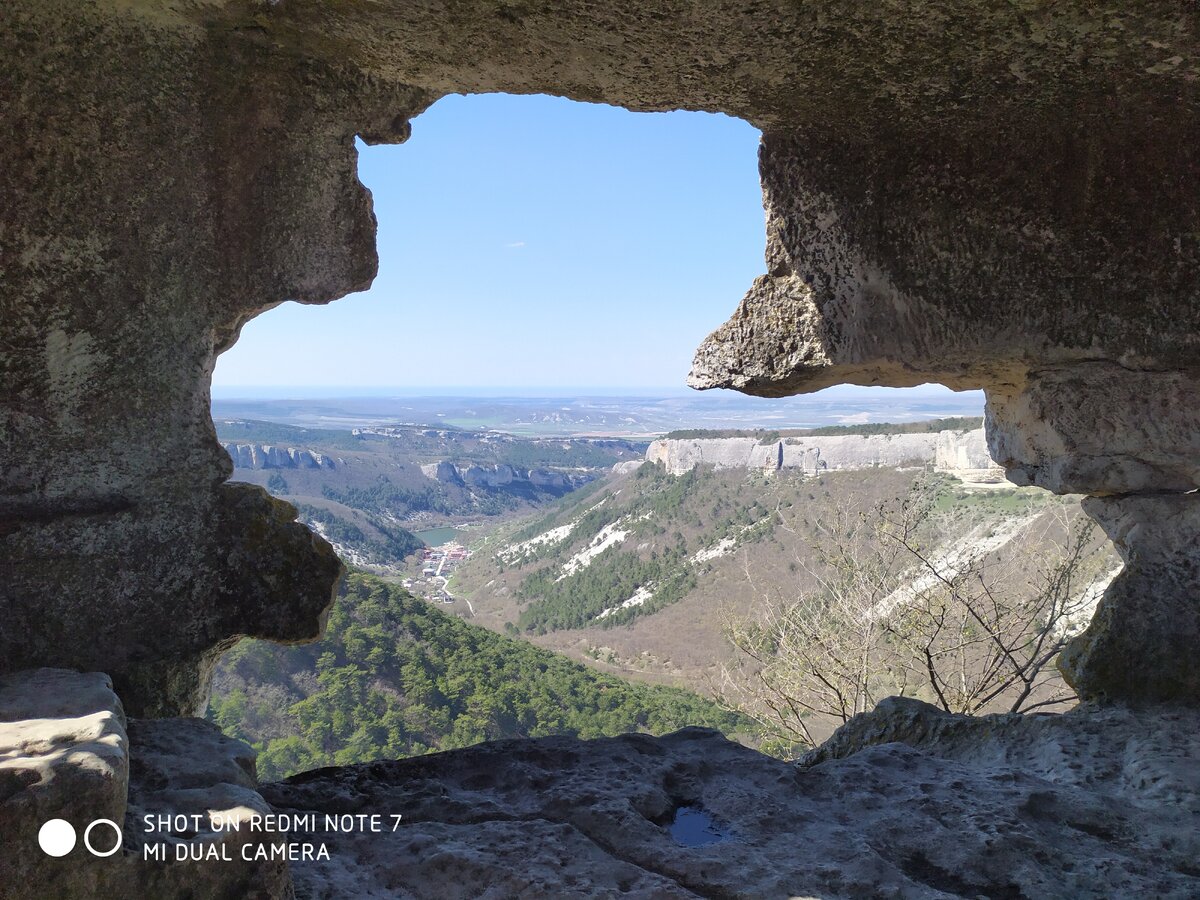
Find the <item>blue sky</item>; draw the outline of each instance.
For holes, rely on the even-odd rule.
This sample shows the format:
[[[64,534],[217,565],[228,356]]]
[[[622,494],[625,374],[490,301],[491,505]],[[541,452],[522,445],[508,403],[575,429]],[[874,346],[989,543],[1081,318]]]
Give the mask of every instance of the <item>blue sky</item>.
[[[604,388],[682,387],[696,345],[731,313],[753,278],[763,271],[763,213],[757,171],[758,130],[739,120],[712,114],[680,112],[645,114],[542,96],[447,96],[413,122],[413,135],[404,146],[360,147],[359,176],[373,193],[379,228],[380,273],[371,289],[322,307],[286,303],[247,324],[238,343],[220,359],[213,381],[217,394],[233,386],[306,386],[421,389],[498,386]]]

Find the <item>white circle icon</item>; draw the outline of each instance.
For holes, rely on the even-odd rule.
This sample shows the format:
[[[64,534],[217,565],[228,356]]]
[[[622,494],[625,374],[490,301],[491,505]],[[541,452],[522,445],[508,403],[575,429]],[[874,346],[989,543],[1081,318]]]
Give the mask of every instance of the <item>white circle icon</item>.
[[[122,844],[122,832],[120,827],[112,820],[101,818],[90,823],[86,828],[84,834],[84,844],[89,852],[98,857],[109,857],[118,851]],[[112,847],[106,850],[98,850],[91,844],[91,833],[96,826],[104,824],[110,827],[115,834],[115,841]]]
[[[38,834],[38,841],[41,848],[46,854],[52,857],[62,857],[66,855],[74,848],[77,838],[74,827],[66,819],[50,819],[42,825]]]

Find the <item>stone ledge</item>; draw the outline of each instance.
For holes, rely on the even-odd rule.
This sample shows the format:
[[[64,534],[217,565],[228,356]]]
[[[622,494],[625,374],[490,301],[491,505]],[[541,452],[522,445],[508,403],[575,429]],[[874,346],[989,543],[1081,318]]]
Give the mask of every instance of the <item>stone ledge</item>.
[[[918,748],[895,742],[872,746],[804,768],[766,757],[704,729],[688,729],[659,739],[642,735],[587,741],[562,738],[497,742],[428,757],[320,770],[262,787],[264,795],[278,811],[404,815],[398,831],[379,834],[325,834],[330,861],[292,863],[298,897],[605,897],[621,894],[660,897],[849,897],[945,898],[953,896],[1194,897],[1200,892],[1200,839],[1194,829],[1200,783],[1197,713],[1088,711],[1005,723],[998,729],[995,716],[959,724],[961,748],[934,733]],[[715,842],[690,846],[674,838],[669,825],[682,807],[702,811],[717,833]],[[964,749],[987,747],[996,733],[1023,734],[1024,745],[1009,758]]]

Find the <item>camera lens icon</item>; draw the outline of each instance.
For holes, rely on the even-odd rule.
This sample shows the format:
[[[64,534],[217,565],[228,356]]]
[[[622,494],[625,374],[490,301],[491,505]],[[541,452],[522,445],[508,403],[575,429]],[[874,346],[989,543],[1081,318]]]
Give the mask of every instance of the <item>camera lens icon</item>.
[[[100,818],[90,823],[85,830],[83,840],[85,846],[90,853],[97,857],[107,857],[113,855],[121,848],[123,837],[121,828],[114,821],[104,818]],[[115,838],[110,849],[101,849],[94,845],[92,835],[97,826],[106,826],[97,836],[95,840],[102,847],[105,840],[103,831],[110,828]]]
[[[46,854],[52,857],[62,857],[67,855],[75,846],[77,839],[76,831],[70,823],[63,819],[50,819],[41,826],[38,835],[38,841],[41,848]]]
[[[113,820],[101,818],[91,822],[84,830],[83,841],[85,848],[94,856],[102,858],[113,855],[121,848],[123,837],[121,828]],[[64,857],[73,850],[77,842],[77,834],[73,824],[63,819],[50,819],[39,828],[38,841],[43,852],[52,857]],[[106,846],[110,839],[106,832],[111,832],[111,847]]]

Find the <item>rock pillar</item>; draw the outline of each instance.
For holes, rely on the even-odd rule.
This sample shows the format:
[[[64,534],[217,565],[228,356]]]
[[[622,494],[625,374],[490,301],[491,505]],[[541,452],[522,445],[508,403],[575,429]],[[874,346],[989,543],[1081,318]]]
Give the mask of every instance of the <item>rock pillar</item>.
[[[233,467],[216,439],[209,411],[209,382],[217,353],[232,343],[246,319],[287,299],[319,303],[368,286],[377,268],[370,197],[356,178],[355,132],[402,138],[407,124],[397,111],[419,107],[420,92],[347,83],[335,68],[280,51],[253,23],[206,21],[184,28],[167,9],[51,0],[23,1],[0,7],[0,101],[7,139],[0,143],[0,577],[0,672],[47,666],[106,672],[132,716],[199,713],[206,703],[208,674],[218,653],[244,635],[292,641],[317,638],[341,567],[330,546],[294,520],[296,511],[257,488],[224,483]],[[373,102],[388,113],[364,113]]]
[[[1032,372],[1020,387],[989,392],[988,429],[992,454],[1017,484],[1035,484],[1058,493],[1089,493],[1083,508],[1110,536],[1126,565],[1101,600],[1092,623],[1062,654],[1058,667],[1083,699],[1103,699],[1139,704],[1169,701],[1200,703],[1200,497],[1193,492],[1200,483],[1200,381],[1192,373],[1131,371],[1111,363],[1093,362]]]

